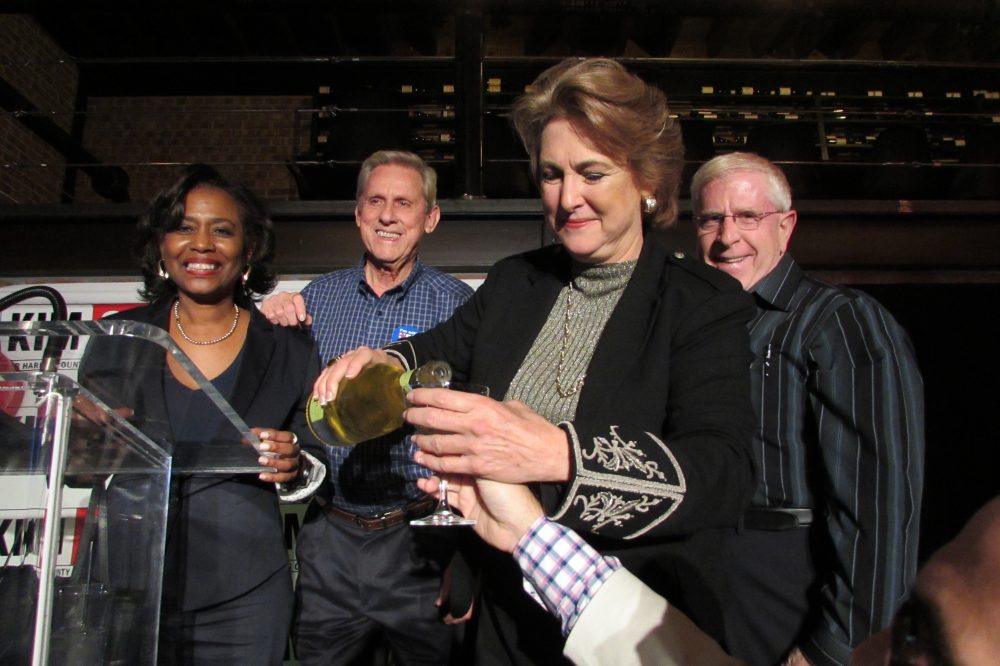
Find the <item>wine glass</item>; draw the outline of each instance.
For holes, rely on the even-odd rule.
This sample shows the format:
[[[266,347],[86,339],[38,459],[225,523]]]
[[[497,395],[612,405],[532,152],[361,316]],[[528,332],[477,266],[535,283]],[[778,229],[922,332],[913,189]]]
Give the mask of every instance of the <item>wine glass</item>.
[[[416,526],[468,526],[476,524],[475,520],[461,516],[452,510],[447,496],[448,490],[448,481],[442,477],[439,483],[438,502],[434,512],[423,518],[411,520],[410,524]],[[468,383],[450,382],[448,389],[488,396],[490,391],[486,386]]]
[[[466,518],[454,512],[451,508],[447,497],[448,487],[448,481],[442,478],[439,482],[438,502],[434,512],[423,518],[411,520],[410,524],[416,526],[456,526],[473,525],[477,522],[474,519]]]

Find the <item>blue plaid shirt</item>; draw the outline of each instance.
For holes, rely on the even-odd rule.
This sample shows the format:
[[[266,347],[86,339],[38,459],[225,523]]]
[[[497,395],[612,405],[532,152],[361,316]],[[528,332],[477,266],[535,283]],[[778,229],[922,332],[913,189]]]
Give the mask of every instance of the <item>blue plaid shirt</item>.
[[[377,296],[366,283],[363,259],[356,267],[326,274],[310,282],[302,291],[307,310],[313,317],[311,332],[324,363],[337,355],[363,345],[378,347],[428,329],[449,317],[457,306],[465,302],[473,293],[472,288],[455,278],[418,261],[403,283]],[[329,482],[324,490],[333,504],[345,510],[366,515],[393,510],[423,495],[415,486],[415,479],[428,475],[428,471],[412,461],[414,447],[409,437],[397,432],[354,447],[327,447]]]

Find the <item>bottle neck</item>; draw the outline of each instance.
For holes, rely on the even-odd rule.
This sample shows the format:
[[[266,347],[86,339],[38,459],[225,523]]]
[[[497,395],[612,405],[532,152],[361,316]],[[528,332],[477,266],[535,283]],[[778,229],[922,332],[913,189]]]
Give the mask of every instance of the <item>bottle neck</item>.
[[[431,361],[413,370],[403,373],[400,377],[400,385],[406,390],[422,387],[427,388],[445,388],[449,386],[452,376],[451,367],[444,361]]]

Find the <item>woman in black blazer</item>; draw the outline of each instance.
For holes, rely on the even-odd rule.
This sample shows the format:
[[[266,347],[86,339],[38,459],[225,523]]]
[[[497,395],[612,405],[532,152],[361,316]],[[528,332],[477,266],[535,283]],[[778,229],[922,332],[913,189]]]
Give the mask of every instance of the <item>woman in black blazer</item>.
[[[296,433],[305,439],[304,406],[319,364],[311,339],[295,330],[273,327],[254,307],[252,297],[272,290],[276,279],[267,264],[273,256],[274,229],[262,207],[248,190],[227,180],[209,166],[191,166],[172,187],[157,196],[140,222],[137,246],[144,274],[147,305],[112,316],[161,326],[262,440],[261,466],[276,469],[253,475],[176,475],[171,485],[160,625],[159,664],[281,664],[285,649],[294,601],[275,484],[298,485],[317,467],[302,454]],[[152,345],[142,348],[113,337],[92,342],[80,371],[81,382],[112,407],[127,409],[139,428],[173,454],[175,460],[195,458],[225,425],[189,375],[171,355]]]
[[[571,59],[544,72],[514,106],[512,119],[528,151],[548,226],[561,243],[499,261],[472,299],[436,328],[377,351],[358,349],[324,372],[314,389],[320,400],[332,398],[339,380],[375,360],[413,367],[434,358],[449,361],[459,378],[487,385],[495,399],[441,390],[415,390],[405,419],[418,428],[416,460],[439,474],[466,474],[505,482],[536,484],[549,516],[583,533],[603,552],[618,555],[626,566],[719,639],[725,591],[717,588],[712,559],[713,529],[737,525],[754,485],[749,445],[754,421],[749,398],[749,344],[746,323],[753,314],[753,303],[735,280],[669,247],[657,231],[676,222],[683,155],[680,128],[671,117],[663,94],[613,61]],[[477,656],[479,663],[560,663],[562,643],[558,625],[522,591],[520,572],[509,557],[485,548],[473,557],[483,563],[484,576]]]

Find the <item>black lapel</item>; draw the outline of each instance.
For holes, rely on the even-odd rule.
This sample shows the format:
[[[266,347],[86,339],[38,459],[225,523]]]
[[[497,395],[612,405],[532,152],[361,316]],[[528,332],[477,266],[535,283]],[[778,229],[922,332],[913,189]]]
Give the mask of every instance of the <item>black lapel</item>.
[[[640,362],[652,325],[656,321],[662,298],[661,284],[666,268],[666,248],[654,233],[648,233],[638,262],[632,277],[601,335],[587,371],[586,380],[580,396],[577,413],[592,413],[610,395],[615,394],[635,363]]]
[[[134,383],[133,395],[137,396],[136,411],[146,424],[145,429],[150,436],[160,436],[170,443],[173,439],[167,413],[163,382],[166,368],[166,350],[155,343],[135,341],[133,347],[136,351],[136,358],[130,361],[133,372],[131,379]],[[130,317],[125,313],[121,317],[151,324],[169,332],[170,307],[173,299],[162,299],[151,304],[142,317]]]
[[[561,290],[569,278],[571,263],[568,255],[560,245],[548,251],[533,253],[526,258],[531,265],[523,277],[528,284],[524,287],[512,290],[516,300],[507,304],[503,311],[503,321],[497,334],[501,339],[501,346],[498,354],[489,359],[491,365],[485,372],[481,381],[494,388],[496,399],[503,399],[514,377],[548,317]]]
[[[237,413],[245,417],[256,395],[264,384],[263,379],[272,361],[275,345],[272,325],[254,307],[250,307],[251,318],[236,384],[230,402]]]

